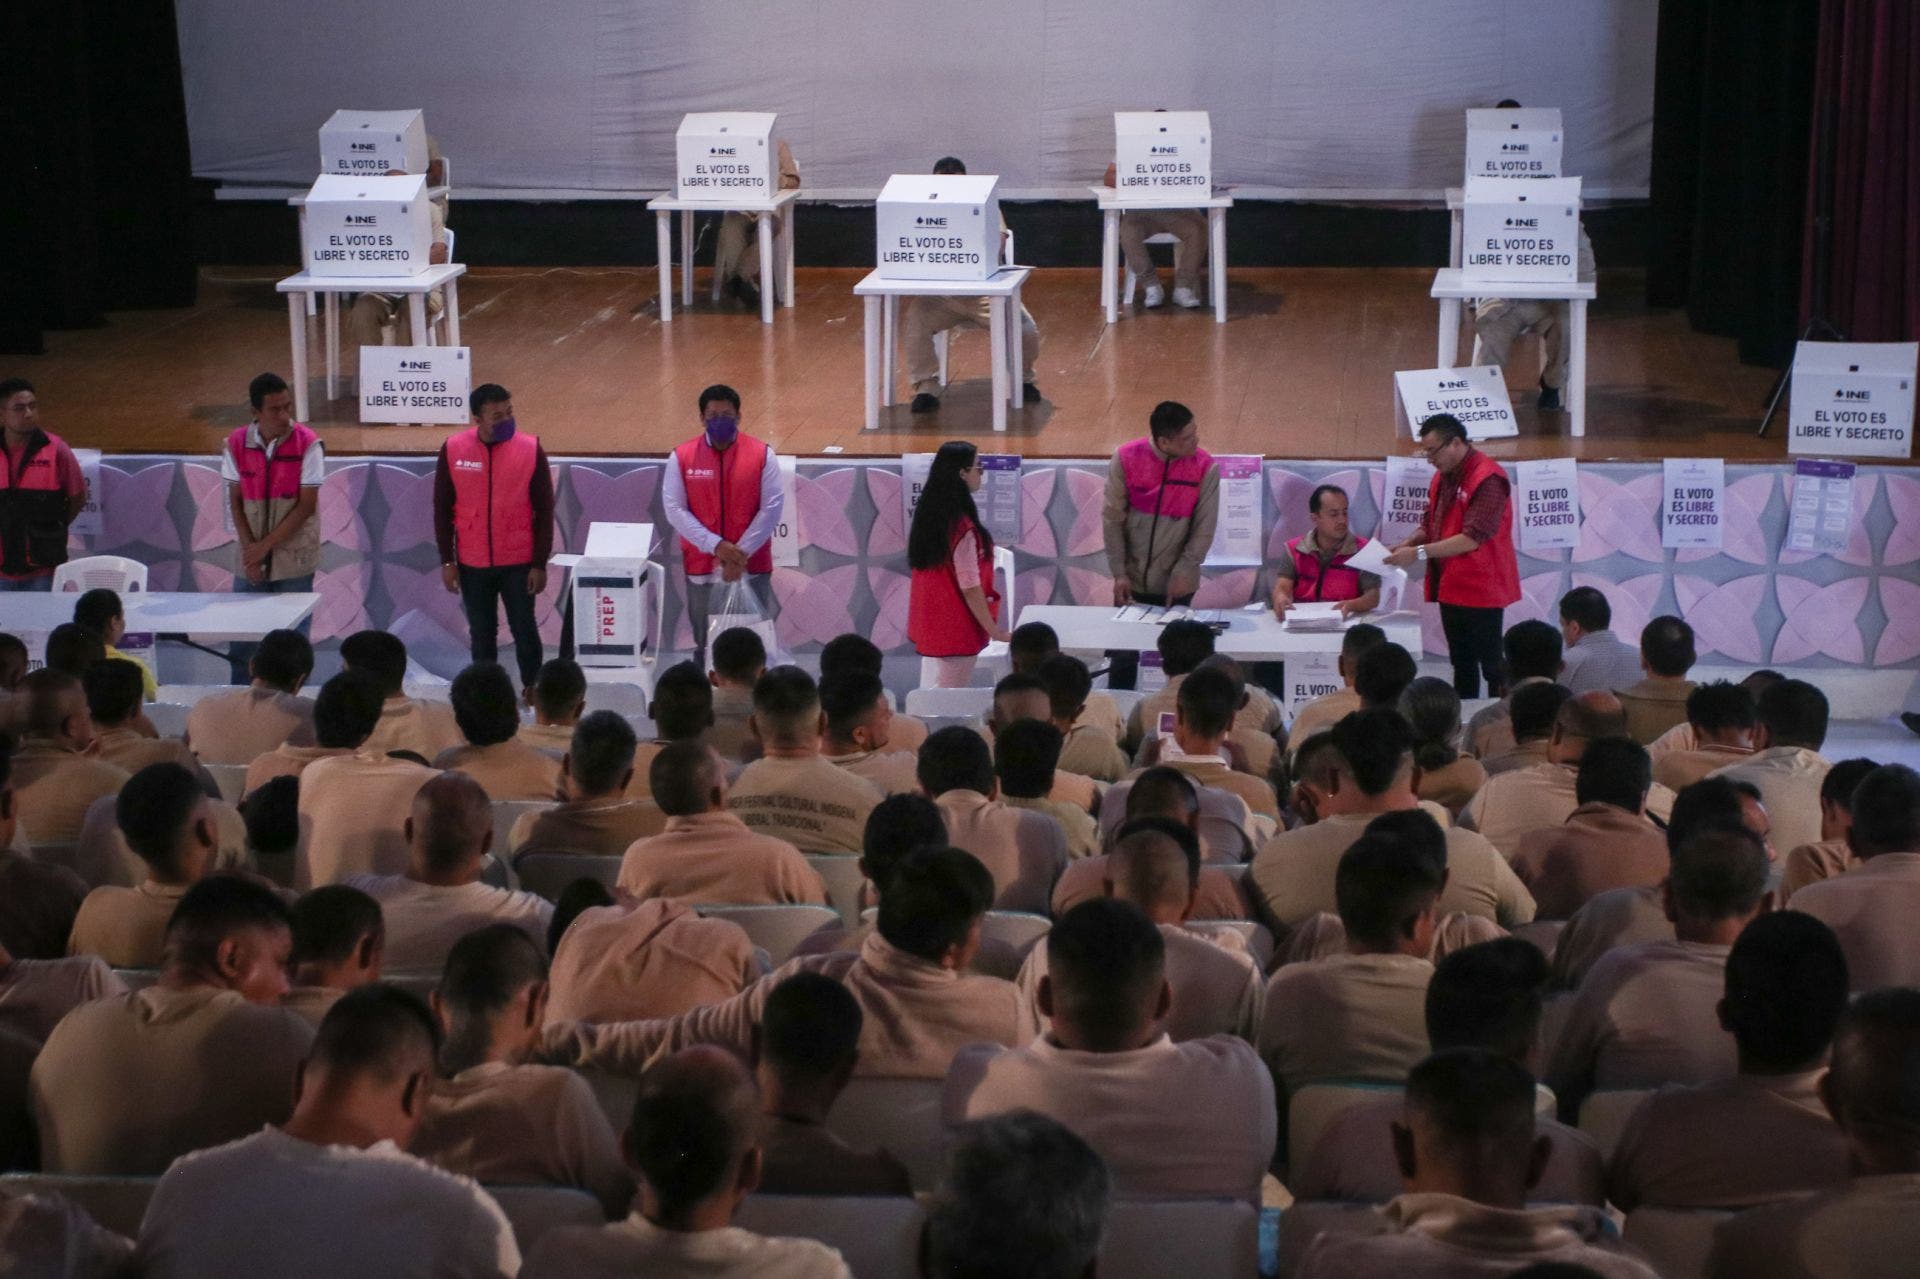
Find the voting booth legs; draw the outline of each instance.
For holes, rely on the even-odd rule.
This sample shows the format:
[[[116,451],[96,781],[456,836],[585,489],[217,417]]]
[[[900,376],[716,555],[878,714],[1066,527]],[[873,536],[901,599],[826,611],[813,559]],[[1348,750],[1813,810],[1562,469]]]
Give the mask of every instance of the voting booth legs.
[[[1454,688],[1462,699],[1480,698],[1483,673],[1489,695],[1499,696],[1503,690],[1503,609],[1454,605],[1443,602],[1439,605],[1443,629],[1454,674]]]
[[[427,344],[427,336],[414,333],[406,298],[396,294],[366,293],[357,296],[347,313],[348,335],[347,347],[352,351],[356,377],[358,372],[358,352],[361,347],[386,345],[386,333],[390,328],[398,345]],[[427,297],[428,328],[445,307],[443,297],[437,291]]]
[[[461,599],[470,632],[470,656],[472,661],[498,662],[498,618],[500,607],[504,604],[515,649],[515,659],[523,689],[534,686],[545,654],[536,623],[533,598],[527,586],[531,565],[484,568],[458,566]]]
[[[310,574],[277,580],[254,582],[236,573],[232,589],[236,593],[277,594],[282,593],[307,593],[313,591],[314,575]],[[258,642],[237,640],[229,643],[228,652],[231,682],[237,685],[246,685],[251,683],[250,664],[258,648]],[[304,636],[310,634],[310,615],[294,628]]]
[[[1502,300],[1483,311],[1474,311],[1474,333],[1480,347],[1476,363],[1497,364],[1504,370],[1514,342],[1525,333],[1536,333],[1543,347],[1543,360],[1540,383],[1543,387],[1558,390],[1565,386],[1568,370],[1568,348],[1569,304],[1562,302],[1523,299]]]
[[[710,604],[713,591],[719,583],[717,579],[705,582],[690,580],[686,581],[686,606],[697,660],[704,671],[707,664],[708,642],[708,624],[711,613]],[[760,606],[763,616],[771,620],[776,614],[769,574],[749,573],[744,579]]]
[[[755,214],[730,211],[723,216],[716,240],[714,271],[718,287],[724,288],[727,283],[737,278],[759,290],[761,282],[761,251],[756,229],[761,220],[768,220],[770,237],[777,243],[782,232],[782,220],[779,214]],[[777,285],[782,279],[776,271],[769,279]]]
[[[1137,686],[1140,653],[1130,650],[1109,650],[1108,687],[1115,690],[1133,690]],[[1167,596],[1135,591],[1132,595],[1132,602],[1140,605],[1185,607],[1191,604],[1194,597],[1191,593],[1169,600]]]
[[[1147,243],[1149,236],[1165,233],[1174,237],[1174,287],[1188,289],[1199,295],[1207,261],[1209,232],[1207,216],[1198,210],[1156,209],[1127,211],[1120,217],[1119,238],[1127,270],[1147,285],[1158,279]]]
[[[985,330],[990,328],[991,300],[986,298],[919,296],[908,298],[902,320],[902,345],[908,376],[915,392],[939,393],[940,364],[934,341],[935,334],[957,327],[970,326]],[[1039,333],[1030,312],[1022,304],[1019,314],[1022,336],[1022,366],[1019,375],[1022,385],[1034,383]]]

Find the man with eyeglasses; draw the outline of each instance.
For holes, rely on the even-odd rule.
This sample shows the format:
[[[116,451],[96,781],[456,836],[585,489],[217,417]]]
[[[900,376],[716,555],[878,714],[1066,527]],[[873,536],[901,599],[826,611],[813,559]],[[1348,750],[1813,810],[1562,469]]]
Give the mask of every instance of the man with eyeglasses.
[[[1453,668],[1455,689],[1463,699],[1479,697],[1483,671],[1491,696],[1503,695],[1502,651],[1503,609],[1520,598],[1517,561],[1511,535],[1511,483],[1503,468],[1468,442],[1465,427],[1450,413],[1424,418],[1417,431],[1419,451],[1435,469],[1420,528],[1390,551],[1386,563],[1398,567],[1424,566],[1427,600],[1438,602]]]
[[[1150,435],[1121,445],[1110,461],[1103,510],[1104,539],[1116,608],[1127,604],[1182,605],[1191,602],[1200,582],[1200,566],[1212,542],[1218,514],[1219,467],[1199,443],[1199,428],[1190,409],[1178,402],[1162,401],[1150,414]],[[1133,689],[1137,678],[1138,653],[1110,652],[1109,688]]]

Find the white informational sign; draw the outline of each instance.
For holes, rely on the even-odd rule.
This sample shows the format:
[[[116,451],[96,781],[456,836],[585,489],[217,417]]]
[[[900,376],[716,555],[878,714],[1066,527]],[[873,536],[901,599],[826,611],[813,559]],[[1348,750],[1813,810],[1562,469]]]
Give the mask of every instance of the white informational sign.
[[[70,535],[95,536],[103,534],[103,516],[100,504],[100,470],[102,462],[102,449],[74,448],[72,451],[79,466],[86,490],[85,503],[69,526]]]
[[[1577,548],[1580,542],[1580,508],[1576,460],[1570,458],[1518,462],[1515,495],[1520,527],[1519,550],[1532,553],[1553,549]]]
[[[424,175],[429,164],[429,143],[421,110],[378,111],[337,110],[319,129],[320,173],[353,176],[380,175],[396,170],[413,175]]]
[[[876,269],[881,276],[889,279],[981,281],[994,276],[1001,266],[1001,222],[997,199],[998,176],[897,174],[888,179],[876,202]]]
[[[360,347],[359,419],[363,424],[386,423],[431,423],[465,425],[470,420],[469,401],[471,367],[468,347],[382,345]]]
[[[1561,176],[1563,137],[1560,109],[1552,108],[1467,109],[1466,114],[1466,177],[1553,178]]]
[[[1581,183],[1579,178],[1530,179],[1469,177],[1464,185],[1462,279],[1467,283],[1575,283],[1578,274]]]
[[[1263,500],[1261,478],[1262,458],[1257,455],[1215,455],[1213,459],[1219,469],[1219,491],[1218,516],[1211,545],[1203,563],[1210,566],[1259,565],[1264,557]]]
[[[1130,199],[1163,201],[1168,197],[1185,195],[1205,198],[1211,195],[1211,130],[1208,112],[1199,111],[1115,112],[1115,199],[1122,204]]]
[[[1394,378],[1401,421],[1410,437],[1417,438],[1417,425],[1435,414],[1448,413],[1456,417],[1466,429],[1470,440],[1515,436],[1518,429],[1502,369],[1496,365],[1395,372]]]
[[[1916,374],[1920,343],[1832,343],[1799,342],[1793,367],[1790,409],[1789,451],[1883,457],[1911,456]]]
[[[1830,555],[1846,552],[1852,537],[1855,463],[1803,459],[1796,462],[1792,500],[1785,546],[1789,550]]]
[[[775,567],[799,568],[800,538],[797,526],[798,508],[796,490],[797,458],[777,454],[783,500],[780,519],[776,524],[772,540],[772,561]]]
[[[1022,516],[1021,456],[1012,454],[1000,455],[980,453],[976,458],[984,473],[983,485],[974,497],[980,517],[997,546],[1013,547],[1023,535]]]
[[[432,240],[429,204],[423,175],[410,174],[398,177],[351,177],[322,175],[313,183],[303,209],[303,264],[313,275],[398,277],[417,274],[427,269]]]
[[[1285,659],[1285,708],[1288,719],[1292,720],[1307,703],[1340,690],[1345,685],[1338,668],[1339,653],[1337,645],[1329,650],[1288,653]]]
[[[1423,457],[1389,455],[1385,460],[1386,471],[1379,523],[1375,537],[1389,549],[1418,531],[1427,508],[1433,468]]]
[[[1723,544],[1724,523],[1725,463],[1720,458],[1666,458],[1663,467],[1664,485],[1662,507],[1662,546],[1671,549],[1720,549]]]
[[[676,134],[677,180],[676,194],[680,200],[710,200],[720,204],[733,200],[759,201],[771,199],[775,188],[772,133],[777,115],[763,112],[715,112],[686,114]]]

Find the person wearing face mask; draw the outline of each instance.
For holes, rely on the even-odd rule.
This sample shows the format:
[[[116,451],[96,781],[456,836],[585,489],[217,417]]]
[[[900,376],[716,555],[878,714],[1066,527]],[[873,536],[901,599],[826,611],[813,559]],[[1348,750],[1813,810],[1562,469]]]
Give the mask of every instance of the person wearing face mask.
[[[772,536],[781,518],[784,500],[777,455],[766,442],[741,432],[741,398],[733,388],[719,383],[702,390],[698,402],[702,433],[676,447],[665,473],[663,501],[667,519],[679,535],[688,592],[687,604],[694,641],[702,663],[705,659],[710,601],[714,584],[746,581],[765,616],[771,617]]]
[[[437,457],[434,495],[434,523],[445,589],[461,596],[469,628],[471,660],[479,663],[498,660],[498,609],[504,602],[523,690],[534,686],[545,655],[534,616],[534,600],[545,588],[547,563],[552,549],[554,506],[551,472],[538,437],[518,433],[509,391],[491,382],[473,389],[469,399],[474,426],[447,439]]]

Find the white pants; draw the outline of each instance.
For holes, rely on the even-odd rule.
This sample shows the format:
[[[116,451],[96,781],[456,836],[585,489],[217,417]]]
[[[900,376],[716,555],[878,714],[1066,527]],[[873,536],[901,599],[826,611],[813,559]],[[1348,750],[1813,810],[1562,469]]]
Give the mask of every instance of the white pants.
[[[956,688],[969,686],[977,660],[977,655],[952,657],[922,657],[920,686],[926,688]]]

